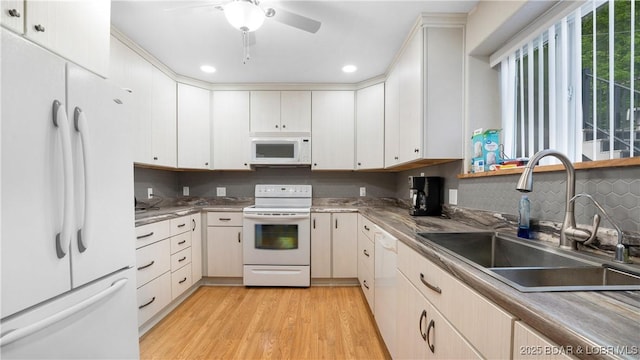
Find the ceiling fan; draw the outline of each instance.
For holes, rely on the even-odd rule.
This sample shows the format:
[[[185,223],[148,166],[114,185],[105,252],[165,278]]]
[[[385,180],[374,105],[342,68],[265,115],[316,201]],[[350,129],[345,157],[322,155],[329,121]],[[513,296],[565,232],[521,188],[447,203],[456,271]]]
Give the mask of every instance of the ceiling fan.
[[[226,18],[230,25],[242,32],[242,37],[244,53],[243,58],[243,63],[249,60],[249,34],[259,29],[267,18],[269,18],[289,26],[311,33],[316,33],[319,29],[321,25],[319,21],[294,13],[281,9],[268,8],[263,9],[258,0],[228,0],[226,1],[215,1],[207,4],[184,6],[164,10],[176,10],[185,8],[206,7],[212,6],[224,12]]]

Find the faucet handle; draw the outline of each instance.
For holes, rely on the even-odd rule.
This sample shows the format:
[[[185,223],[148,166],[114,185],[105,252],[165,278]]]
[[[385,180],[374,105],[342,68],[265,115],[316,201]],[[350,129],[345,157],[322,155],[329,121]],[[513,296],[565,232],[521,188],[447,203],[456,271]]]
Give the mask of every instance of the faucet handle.
[[[600,214],[595,214],[593,220],[593,230],[589,230],[585,228],[581,228],[576,226],[569,227],[564,230],[565,235],[570,239],[574,241],[582,243],[586,246],[595,240],[600,222]]]

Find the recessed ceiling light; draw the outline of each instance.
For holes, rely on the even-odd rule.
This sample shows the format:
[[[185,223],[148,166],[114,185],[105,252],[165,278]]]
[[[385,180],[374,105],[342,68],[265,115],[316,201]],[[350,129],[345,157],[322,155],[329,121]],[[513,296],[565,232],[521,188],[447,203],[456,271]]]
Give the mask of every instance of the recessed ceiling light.
[[[206,73],[212,73],[216,72],[216,70],[213,66],[207,65],[203,65],[200,67],[201,71],[202,71]]]
[[[356,71],[357,69],[358,68],[354,65],[345,65],[342,69],[343,72],[348,73],[352,73]]]

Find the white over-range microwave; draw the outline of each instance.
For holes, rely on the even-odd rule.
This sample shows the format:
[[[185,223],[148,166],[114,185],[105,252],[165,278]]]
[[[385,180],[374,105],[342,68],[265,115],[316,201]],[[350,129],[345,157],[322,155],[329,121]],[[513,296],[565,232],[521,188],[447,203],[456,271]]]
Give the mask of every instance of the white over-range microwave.
[[[258,138],[252,138],[250,142],[251,148],[251,165],[311,165],[311,137],[260,137]]]

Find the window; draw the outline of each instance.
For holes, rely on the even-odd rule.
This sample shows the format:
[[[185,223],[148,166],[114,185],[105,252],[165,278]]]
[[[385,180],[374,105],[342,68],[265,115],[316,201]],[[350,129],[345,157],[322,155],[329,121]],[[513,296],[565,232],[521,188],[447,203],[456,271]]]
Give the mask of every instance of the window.
[[[507,157],[531,157],[535,152],[547,148],[553,148],[566,154],[574,161],[599,160],[640,156],[640,50],[640,29],[635,27],[640,21],[640,6],[629,0],[610,1],[591,1],[540,33],[501,61],[501,87],[504,148]]]

